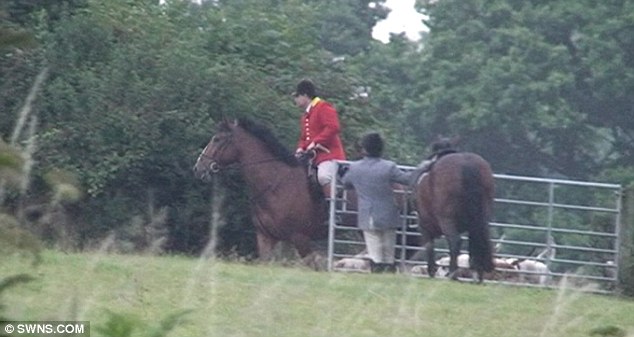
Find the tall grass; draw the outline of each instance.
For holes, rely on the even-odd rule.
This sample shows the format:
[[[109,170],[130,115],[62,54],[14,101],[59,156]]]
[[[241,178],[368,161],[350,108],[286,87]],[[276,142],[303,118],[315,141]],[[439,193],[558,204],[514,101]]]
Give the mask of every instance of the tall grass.
[[[16,320],[86,320],[91,322],[92,336],[101,336],[98,327],[106,326],[113,313],[136,319],[150,326],[191,309],[168,335],[181,337],[196,336],[400,336],[555,336],[562,337],[618,334],[634,336],[634,301],[619,298],[567,290],[550,290],[487,284],[481,285],[417,278],[404,275],[390,275],[319,273],[299,267],[285,267],[274,265],[253,265],[175,256],[160,257],[94,254],[64,254],[47,250],[42,255],[42,263],[34,268],[26,257],[7,256],[0,263],[0,276],[27,273],[37,278],[3,295],[4,316]]]

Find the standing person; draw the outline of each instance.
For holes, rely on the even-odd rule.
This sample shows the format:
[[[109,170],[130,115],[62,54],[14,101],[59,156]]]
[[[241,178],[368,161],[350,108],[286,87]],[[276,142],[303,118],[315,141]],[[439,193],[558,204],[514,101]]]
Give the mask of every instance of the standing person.
[[[396,203],[392,185],[398,183],[407,184],[410,175],[400,170],[394,162],[381,158],[383,151],[384,143],[380,134],[373,132],[365,134],[361,139],[360,146],[363,158],[352,163],[342,179],[344,186],[349,189],[354,188],[358,198],[358,227],[362,230],[368,254],[371,260],[372,272],[392,272],[396,271],[394,252],[396,241],[396,230],[400,225],[399,209]]]
[[[331,181],[337,171],[338,166],[335,160],[346,160],[345,154],[340,137],[340,125],[337,112],[331,104],[317,96],[315,87],[312,81],[304,79],[299,82],[293,95],[295,103],[304,112],[300,120],[300,138],[297,145],[296,156],[300,156],[307,151],[314,150],[316,155],[312,163],[317,166],[317,178],[325,196],[330,196]]]

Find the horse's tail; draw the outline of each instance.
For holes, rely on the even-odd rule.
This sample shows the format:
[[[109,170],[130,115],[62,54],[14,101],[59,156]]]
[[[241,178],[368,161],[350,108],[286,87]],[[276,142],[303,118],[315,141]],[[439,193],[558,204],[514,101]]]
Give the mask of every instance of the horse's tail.
[[[468,229],[469,237],[469,254],[471,258],[473,269],[487,272],[491,272],[494,268],[488,218],[488,204],[486,192],[477,166],[465,166],[462,171],[462,177],[465,200],[465,212],[463,220]]]

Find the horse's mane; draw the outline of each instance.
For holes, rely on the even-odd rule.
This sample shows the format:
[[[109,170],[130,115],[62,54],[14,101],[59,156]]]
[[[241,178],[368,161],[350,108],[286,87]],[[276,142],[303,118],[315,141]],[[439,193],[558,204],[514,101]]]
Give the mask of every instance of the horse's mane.
[[[274,156],[276,158],[290,166],[296,167],[300,164],[290,150],[282,143],[278,139],[269,128],[250,119],[245,117],[238,118],[238,125],[262,142],[265,146]]]

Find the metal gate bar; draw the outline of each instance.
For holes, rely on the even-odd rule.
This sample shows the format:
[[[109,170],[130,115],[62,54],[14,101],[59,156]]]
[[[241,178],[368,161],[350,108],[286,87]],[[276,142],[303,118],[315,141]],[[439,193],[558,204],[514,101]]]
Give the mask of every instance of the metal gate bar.
[[[559,243],[526,241],[492,238],[492,242],[507,246],[524,247],[535,249],[553,249],[566,252],[566,255],[579,254],[579,259],[548,257],[539,261],[546,264],[550,269],[546,276],[555,280],[566,278],[581,283],[592,281],[600,281],[602,287],[592,291],[601,292],[612,292],[616,286],[620,257],[620,240],[619,235],[622,201],[622,187],[618,184],[611,184],[516,176],[501,174],[493,174],[497,184],[507,182],[525,184],[545,184],[547,192],[547,201],[527,200],[496,196],[494,205],[510,207],[534,207],[545,211],[545,222],[529,225],[507,221],[494,221],[490,223],[492,230],[525,230],[533,232],[542,232],[548,237],[554,235],[575,235],[584,237],[590,240],[599,239],[609,241],[610,248],[571,245]],[[333,272],[335,259],[355,256],[353,252],[348,251],[340,252],[336,248],[364,250],[365,246],[357,227],[341,226],[336,223],[337,217],[355,212],[347,209],[345,192],[341,184],[331,184],[329,219],[328,253],[328,270]],[[402,269],[410,265],[425,264],[420,261],[408,259],[408,252],[423,252],[422,248],[416,245],[408,244],[408,240],[420,235],[417,229],[417,218],[408,207],[410,203],[406,203],[406,207],[401,217],[401,228],[397,231],[396,260]],[[565,228],[564,224],[554,225],[555,212],[588,212],[612,216],[614,221],[611,225],[612,230],[604,232],[593,229]],[[579,205],[568,202],[556,202],[558,196],[563,194],[557,190],[563,187],[571,187],[587,189],[603,189],[614,194],[611,200],[614,205]],[[584,268],[596,268],[609,271],[610,276],[586,274],[578,271]],[[496,257],[518,259],[535,259],[535,257],[521,254],[499,253]],[[442,245],[435,250],[440,254],[449,252]],[[398,167],[408,172],[415,167],[402,165]],[[522,283],[522,285],[553,287],[553,285],[540,285]],[[348,237],[337,237],[343,233],[355,233]],[[608,261],[602,260],[603,255],[613,257]],[[409,197],[409,191],[396,191]],[[349,162],[342,161],[339,165],[348,165]],[[525,271],[521,272],[528,275],[532,272]],[[552,272],[553,268],[562,270]]]

